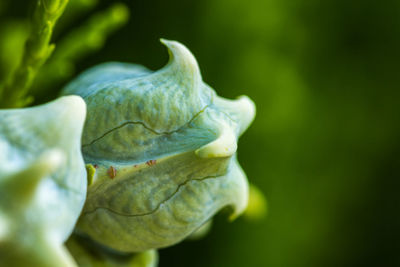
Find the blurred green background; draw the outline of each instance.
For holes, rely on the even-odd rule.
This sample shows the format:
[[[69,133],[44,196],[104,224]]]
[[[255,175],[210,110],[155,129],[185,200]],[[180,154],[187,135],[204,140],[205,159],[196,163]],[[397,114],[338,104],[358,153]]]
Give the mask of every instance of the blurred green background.
[[[226,216],[218,215],[209,236],[200,241],[183,243],[160,251],[160,266],[400,266],[400,218],[399,214],[400,156],[400,1],[342,0],[253,0],[151,1],[123,0],[130,10],[130,20],[125,26],[108,38],[103,47],[80,60],[71,74],[105,61],[136,62],[157,70],[167,62],[167,53],[157,40],[161,37],[180,41],[190,48],[198,60],[204,80],[222,96],[232,98],[242,94],[250,96],[257,104],[257,116],[253,125],[240,140],[238,155],[240,162],[250,181],[262,190],[268,199],[268,216],[261,221],[253,222],[241,218],[228,224]],[[115,1],[101,1],[94,7],[94,0],[86,0],[88,8],[72,14],[67,12],[60,22],[59,31],[71,29],[85,21],[88,16],[111,5]],[[22,19],[28,15],[31,1],[0,0],[1,19]],[[36,98],[38,103],[56,95],[66,81],[61,79],[54,87],[52,93]],[[19,25],[17,21],[10,29],[16,34]],[[53,39],[58,40],[57,31]],[[8,70],[0,67],[4,74]]]

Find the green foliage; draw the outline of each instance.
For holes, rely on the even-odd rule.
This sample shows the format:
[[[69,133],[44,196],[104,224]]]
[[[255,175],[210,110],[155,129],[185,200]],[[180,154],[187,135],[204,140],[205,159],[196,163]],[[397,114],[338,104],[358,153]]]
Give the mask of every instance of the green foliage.
[[[122,63],[112,63],[93,68],[98,73],[94,75],[90,70],[71,84],[77,91],[70,93],[86,95],[89,83],[93,83],[95,89],[99,81],[109,84],[103,90],[93,90],[93,95],[86,99],[87,107],[80,96],[65,96],[40,106],[19,108],[30,104],[36,96],[36,103],[50,99],[59,92],[54,87],[74,75],[76,62],[84,56],[101,48],[108,35],[126,23],[129,13],[126,6],[118,3],[93,15],[82,25],[70,30],[68,23],[74,24],[71,14],[87,11],[95,5],[97,1],[73,0],[72,10],[57,30],[55,25],[67,6],[68,0],[37,0],[31,19],[4,19],[0,25],[1,45],[0,67],[2,82],[0,90],[0,144],[3,153],[0,158],[0,265],[44,267],[51,266],[109,266],[154,267],[158,261],[157,252],[153,249],[172,245],[191,235],[193,239],[203,237],[210,228],[210,217],[226,206],[231,210],[231,219],[237,218],[246,208],[248,197],[248,186],[245,174],[238,164],[236,156],[237,140],[250,125],[255,115],[255,104],[245,95],[233,101],[221,98],[203,81],[195,58],[187,48],[178,42],[161,40],[169,48],[170,60],[165,67],[154,73],[137,65]],[[134,120],[133,124],[139,124],[133,132],[130,127],[125,136],[119,134],[126,129],[113,128],[120,136],[114,140],[117,144],[125,138],[134,146],[119,147],[122,151],[117,151],[114,143],[106,137],[99,141],[98,135],[115,134],[108,127],[120,119],[125,127],[125,119]],[[90,153],[100,143],[112,147],[92,157]],[[104,218],[96,209],[111,211]],[[86,126],[81,149],[81,140],[84,121]],[[123,208],[122,213],[117,210],[127,204],[130,214]],[[81,156],[81,150],[85,152],[86,167]],[[98,127],[99,119],[105,121],[104,127]],[[88,204],[81,215],[84,200]],[[125,158],[119,158],[120,153],[128,153]],[[95,141],[86,144],[85,137]],[[80,236],[70,235],[74,229]],[[65,35],[59,34],[64,30],[70,31]],[[59,44],[56,51],[53,39]],[[104,102],[104,95],[112,101]],[[89,115],[85,123],[86,107]],[[147,160],[151,154],[157,159]],[[252,210],[260,210],[261,204]],[[91,242],[82,236],[90,236]],[[92,190],[86,191],[87,183]],[[138,109],[132,109],[133,102]],[[80,214],[79,224],[75,225]]]
[[[28,35],[28,28],[25,21],[16,19],[11,19],[4,23],[0,24],[0,40],[6,40],[1,42],[0,43],[0,81],[4,82],[6,78],[10,76],[15,70],[22,58],[23,53],[24,49],[24,42]]]
[[[36,5],[30,24],[31,27],[30,34],[25,44],[25,49],[20,63],[10,79],[3,84],[0,88],[0,107],[4,108],[19,107],[25,106],[33,101],[32,97],[27,95],[29,90],[38,71],[51,54],[55,48],[54,44],[50,44],[50,41],[54,26],[58,19],[62,14],[69,0],[39,0]]]
[[[75,61],[74,66],[78,72],[96,63],[112,60],[143,63],[155,69],[164,63],[163,52],[157,42],[160,36],[181,41],[191,47],[202,68],[202,76],[220,95],[232,97],[244,92],[254,99],[258,107],[257,120],[241,140],[239,156],[251,182],[257,185],[268,197],[268,216],[262,223],[250,225],[241,220],[229,225],[221,217],[214,220],[212,232],[205,240],[195,243],[187,243],[160,251],[164,266],[204,266],[212,262],[217,266],[341,266],[352,265],[375,266],[398,266],[400,262],[398,247],[399,234],[398,195],[399,182],[398,175],[400,141],[399,91],[400,77],[398,73],[400,38],[400,2],[396,0],[381,1],[311,0],[252,0],[248,1],[222,0],[186,1],[182,0],[156,1],[121,0],[136,11],[128,26],[115,35],[100,52],[86,56],[87,62]],[[62,32],[70,30],[71,22],[76,22],[94,6],[89,0],[70,0],[67,10],[55,30],[56,37],[62,40]],[[12,47],[27,33],[24,22],[18,21]],[[0,14],[5,17],[15,1],[0,0]],[[46,86],[54,96],[61,85]],[[100,1],[96,11],[106,7],[110,1]],[[17,53],[4,53],[11,63]],[[5,73],[6,64],[1,63],[0,73]],[[7,43],[2,34],[1,45]],[[34,85],[35,91],[41,89]]]
[[[68,79],[75,73],[75,63],[81,58],[102,48],[108,36],[127,22],[129,15],[129,11],[125,5],[117,3],[113,5],[106,10],[98,12],[93,15],[84,23],[64,36],[58,43],[57,48],[54,54],[44,66],[38,76],[33,89],[34,93],[40,96],[45,97],[44,95],[48,93],[52,86]]]
[[[60,33],[73,24],[76,16],[86,13],[98,3],[94,0],[71,0],[70,5],[68,0],[42,0],[37,2],[31,20],[10,18],[3,20],[0,24],[0,36],[2,41],[0,45],[0,108],[21,107],[28,105],[33,101],[42,102],[54,99],[58,92],[57,88],[75,73],[75,64],[84,57],[99,50],[105,44],[107,37],[126,23],[129,17],[129,10],[124,4],[116,3],[104,10],[91,15],[87,21],[66,33]],[[51,42],[53,31],[57,36],[57,46]],[[67,15],[61,18],[59,27],[54,27],[65,10]]]

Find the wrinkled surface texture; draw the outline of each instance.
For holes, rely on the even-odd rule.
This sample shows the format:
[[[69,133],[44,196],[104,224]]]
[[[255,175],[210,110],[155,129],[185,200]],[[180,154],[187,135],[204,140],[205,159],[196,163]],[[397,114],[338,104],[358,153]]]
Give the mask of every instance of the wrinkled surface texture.
[[[202,81],[196,60],[187,48],[178,42],[163,40],[169,51],[170,59],[166,66],[155,72],[138,65],[121,63],[106,63],[86,71],[64,89],[64,94],[77,94],[83,97],[88,107],[88,115],[82,140],[82,149],[86,163],[92,164],[96,170],[88,190],[88,198],[77,227],[78,231],[105,245],[121,251],[143,251],[147,249],[163,247],[179,242],[202,225],[219,210],[227,205],[233,208],[233,218],[241,213],[247,205],[248,186],[245,175],[236,161],[237,138],[244,132],[254,118],[255,110],[253,102],[244,96],[232,101],[218,97],[212,89]]]

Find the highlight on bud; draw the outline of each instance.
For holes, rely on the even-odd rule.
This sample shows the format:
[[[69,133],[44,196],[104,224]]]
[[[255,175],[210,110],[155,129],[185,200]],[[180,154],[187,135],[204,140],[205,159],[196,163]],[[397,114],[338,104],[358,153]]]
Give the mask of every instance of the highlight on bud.
[[[237,140],[236,142],[237,137],[235,136],[234,131],[229,125],[225,123],[221,123],[220,128],[220,133],[217,139],[203,146],[195,151],[195,154],[200,157],[204,158],[223,157],[227,157],[231,156],[236,152],[237,148]]]
[[[23,205],[27,204],[27,201],[30,201],[37,188],[37,187],[42,179],[52,174],[65,161],[65,157],[63,153],[60,149],[52,149],[45,152],[38,156],[32,163],[28,163],[24,166],[21,166],[21,169],[2,178],[0,181],[1,192],[8,195],[8,194],[14,198]]]
[[[82,209],[86,194],[86,173],[80,147],[80,142],[86,111],[85,102],[79,96],[69,96],[60,98],[47,104],[30,108],[0,110],[0,176],[0,246],[1,262],[7,266],[73,266],[71,258],[63,247],[63,243],[71,233]]]
[[[179,42],[160,39],[167,48],[170,58],[165,67],[153,72],[140,65],[112,62],[99,65],[87,70],[64,88],[63,95],[75,94],[81,96],[87,104],[88,112],[82,139],[82,150],[86,163],[96,167],[90,168],[91,180],[84,209],[77,225],[76,232],[113,249],[125,252],[138,252],[172,245],[186,238],[211,219],[214,214],[228,206],[232,209],[231,219],[235,218],[246,209],[248,198],[248,182],[236,159],[237,142],[239,137],[250,125],[255,115],[255,104],[246,96],[233,100],[224,99],[216,95],[215,91],[203,82],[197,60],[187,48]]]

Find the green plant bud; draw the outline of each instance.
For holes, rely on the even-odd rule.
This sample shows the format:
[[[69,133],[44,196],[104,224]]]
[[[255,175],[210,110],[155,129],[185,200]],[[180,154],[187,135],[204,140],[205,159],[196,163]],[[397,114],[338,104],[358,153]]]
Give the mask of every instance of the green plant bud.
[[[80,148],[80,142],[86,111],[85,103],[79,96],[67,96],[44,105],[31,108],[0,110],[0,166],[0,262],[6,266],[74,266],[73,261],[63,247],[63,243],[71,233],[84,204],[86,193],[86,172]]]
[[[255,116],[255,106],[248,97],[243,96],[234,101],[218,97],[213,89],[203,82],[196,59],[187,48],[178,42],[162,40],[163,44],[168,48],[170,59],[166,66],[157,71],[153,72],[139,65],[119,63],[105,63],[86,71],[64,89],[64,94],[77,94],[83,97],[88,107],[88,117],[86,121],[82,141],[82,146],[85,162],[93,165],[96,170],[93,175],[91,184],[88,189],[87,201],[77,226],[78,233],[87,235],[99,243],[120,251],[137,252],[172,245],[182,240],[200,227],[222,208],[231,206],[233,219],[246,208],[248,196],[247,180],[236,159],[237,139],[249,126]]]

